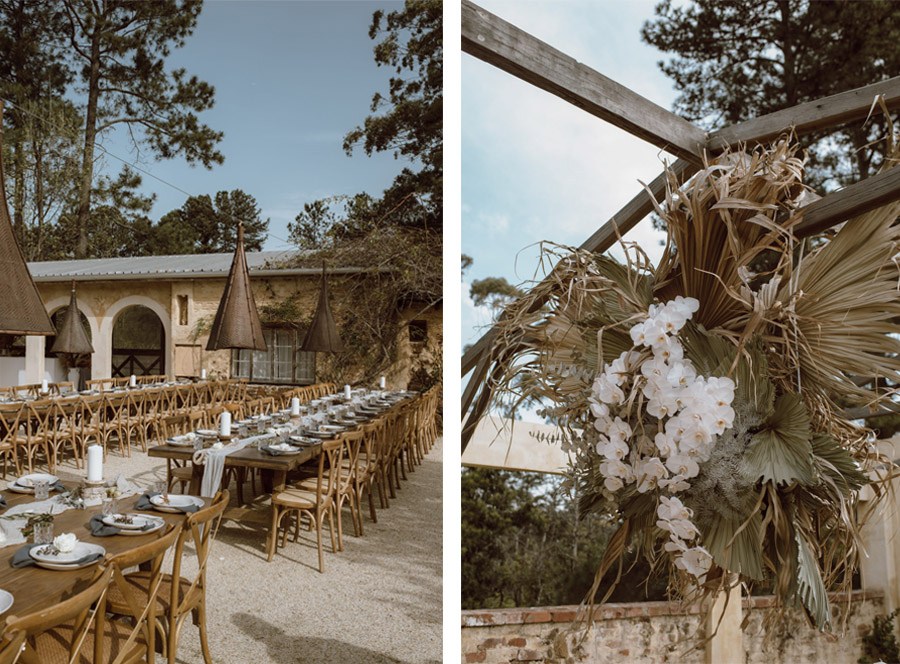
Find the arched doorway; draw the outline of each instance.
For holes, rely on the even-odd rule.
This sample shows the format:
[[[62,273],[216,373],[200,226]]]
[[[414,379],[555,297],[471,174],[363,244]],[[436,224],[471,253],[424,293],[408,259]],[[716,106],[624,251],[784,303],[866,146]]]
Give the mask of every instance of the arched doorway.
[[[56,376],[58,380],[71,380],[76,384],[78,389],[84,389],[84,381],[91,378],[92,355],[88,354],[73,356],[74,355],[52,353],[52,349],[56,339],[56,335],[46,337],[44,351],[46,360],[54,360],[59,363],[57,369],[53,369],[49,362],[47,367],[51,374]],[[56,331],[60,330],[67,311],[68,307],[60,307],[51,314],[51,320]],[[84,312],[79,309],[78,311],[82,326],[88,339],[93,343],[93,336],[88,319]],[[77,369],[77,373],[73,373],[73,369]]]
[[[115,318],[112,335],[112,356],[111,377],[121,377],[135,375],[158,375],[165,374],[165,349],[166,343],[164,326],[157,314],[149,308],[141,305],[131,305],[122,310]]]

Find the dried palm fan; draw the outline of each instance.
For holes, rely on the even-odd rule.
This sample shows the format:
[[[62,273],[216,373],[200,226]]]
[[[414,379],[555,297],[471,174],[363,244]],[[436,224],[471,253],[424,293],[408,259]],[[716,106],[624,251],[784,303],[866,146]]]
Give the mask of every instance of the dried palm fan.
[[[900,346],[892,322],[900,318],[898,255],[900,202],[851,218],[830,239],[800,240],[791,232],[803,217],[803,160],[795,143],[785,136],[769,146],[719,155],[682,188],[674,178],[659,213],[667,225],[668,243],[655,269],[637,247],[627,247],[624,265],[604,256],[559,247],[548,250],[558,261],[549,278],[510,307],[499,323],[494,355],[507,361],[491,375],[500,391],[542,401],[563,432],[564,445],[575,456],[571,472],[585,508],[613,511],[623,524],[610,541],[588,600],[593,601],[602,576],[620,564],[628,547],[636,547],[655,565],[667,565],[672,593],[691,600],[718,591],[727,579],[770,583],[783,607],[801,606],[814,626],[828,628],[832,617],[826,589],[850,587],[861,526],[856,517],[858,493],[881,463],[869,431],[840,416],[846,405],[873,405],[891,396],[856,384],[854,375],[900,381]],[[886,168],[896,163],[897,151],[892,149]]]

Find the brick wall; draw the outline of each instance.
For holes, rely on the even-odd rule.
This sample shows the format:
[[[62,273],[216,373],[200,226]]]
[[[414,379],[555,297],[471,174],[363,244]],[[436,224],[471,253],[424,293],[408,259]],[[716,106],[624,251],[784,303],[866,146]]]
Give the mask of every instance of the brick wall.
[[[704,620],[698,608],[667,602],[605,604],[595,610],[593,627],[587,632],[573,629],[579,616],[576,606],[462,611],[462,660],[465,664],[525,662],[553,664],[575,662],[647,664],[663,662],[698,664],[705,662],[705,649],[692,647],[705,636]],[[862,652],[861,638],[871,627],[874,616],[884,614],[881,592],[854,592],[844,634],[841,638],[819,633],[807,626],[800,615],[792,615],[785,621],[775,621],[775,632],[766,634],[766,617],[772,615],[774,604],[771,598],[760,597],[743,600],[744,615],[749,617],[743,636],[744,662],[766,664],[801,662],[855,663]]]

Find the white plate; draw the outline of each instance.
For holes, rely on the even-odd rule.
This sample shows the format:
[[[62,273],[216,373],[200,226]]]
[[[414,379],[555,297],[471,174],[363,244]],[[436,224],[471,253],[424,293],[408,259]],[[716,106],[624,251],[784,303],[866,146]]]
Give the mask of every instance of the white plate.
[[[148,524],[155,524],[159,523],[163,520],[156,517],[134,513],[125,515],[119,514],[103,516],[101,520],[104,524],[124,530],[139,530]],[[125,523],[117,521],[115,517],[128,516],[132,518],[132,523]]]
[[[22,488],[33,488],[34,481],[47,481],[49,485],[55,484],[59,479],[57,476],[44,473],[34,473],[17,478],[14,483]]]
[[[334,425],[320,425],[319,430],[323,432],[330,432],[335,433],[343,431],[346,427]]]
[[[209,429],[199,429],[195,432],[197,436],[209,437],[218,437],[218,431]]]
[[[182,447],[193,447],[196,437],[191,438],[185,437],[175,437],[167,439],[167,443],[171,446]]]
[[[268,446],[268,447],[279,455],[283,455],[285,456],[298,454],[301,452],[301,448],[291,445],[282,443]]]
[[[119,535],[147,535],[154,533],[166,524],[165,520],[158,517],[145,514],[128,514],[134,520],[133,523],[120,523],[114,518],[122,515],[113,515],[103,517],[102,521],[108,526],[119,529]],[[154,527],[145,530],[140,530],[149,523]]]
[[[303,445],[316,445],[320,443],[320,440],[300,435],[290,435],[290,440]]]
[[[32,548],[29,553],[38,565],[48,569],[59,570],[77,569],[83,567],[94,564],[99,561],[106,552],[103,546],[91,543],[78,541],[73,551],[66,553],[58,553],[57,555],[45,554],[39,553],[48,545],[44,545]],[[101,558],[89,563],[85,563],[78,565],[72,564],[90,554],[100,554]]]
[[[7,591],[0,589],[0,614],[2,614],[9,610],[12,606],[14,601],[13,595]]]
[[[172,494],[168,494],[168,502],[164,502],[163,496],[159,494],[150,497],[150,501],[154,507],[159,511],[174,513],[182,513],[181,508],[193,505],[200,507],[204,506],[204,501],[198,497],[188,495]]]

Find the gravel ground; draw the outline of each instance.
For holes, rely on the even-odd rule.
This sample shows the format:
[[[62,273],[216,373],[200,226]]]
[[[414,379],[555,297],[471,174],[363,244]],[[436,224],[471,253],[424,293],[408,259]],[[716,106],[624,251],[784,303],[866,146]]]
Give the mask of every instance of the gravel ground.
[[[251,508],[237,509],[234,496],[211,552],[208,571],[208,622],[213,661],[220,664],[271,663],[275,664],[441,662],[442,649],[442,442],[440,438],[420,466],[411,474],[387,510],[378,509],[377,525],[364,514],[365,537],[354,537],[348,509],[344,513],[344,551],[333,554],[325,532],[325,574],[318,573],[315,532],[301,531],[300,541],[279,549],[271,563],[266,562],[264,546],[271,511],[266,497],[258,498]],[[142,485],[165,477],[165,462],[135,451],[130,459],[110,452],[104,475],[111,478],[120,473]],[[203,663],[197,629],[188,622],[182,632],[177,661],[184,664]],[[65,480],[82,475],[68,464],[56,473]]]

